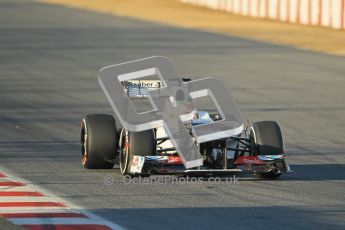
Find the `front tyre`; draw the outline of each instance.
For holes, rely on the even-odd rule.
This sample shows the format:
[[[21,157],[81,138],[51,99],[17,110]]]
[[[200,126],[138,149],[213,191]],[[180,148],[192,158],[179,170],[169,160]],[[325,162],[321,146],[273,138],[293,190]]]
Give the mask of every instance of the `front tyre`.
[[[90,114],[85,117],[81,122],[81,142],[82,164],[85,168],[90,169],[110,169],[114,167],[117,148],[117,132],[115,120],[112,115],[102,114]]]
[[[255,122],[250,129],[250,137],[251,141],[255,144],[257,155],[280,155],[284,154],[282,133],[280,128],[277,122],[273,121],[261,121],[259,122]]]
[[[122,129],[120,136],[120,145],[119,143],[120,149],[119,154],[120,170],[123,175],[130,174],[130,161],[133,156],[149,156],[156,155],[156,146],[155,135],[154,130],[149,130],[138,132],[129,132],[128,130]]]
[[[277,122],[273,121],[261,121],[259,122],[255,122],[250,129],[250,138],[252,142],[255,146],[256,154],[259,155],[284,155],[283,142],[282,133],[280,128]],[[274,171],[270,171],[263,173],[254,173],[255,176],[259,178],[274,179],[278,178],[282,174]]]

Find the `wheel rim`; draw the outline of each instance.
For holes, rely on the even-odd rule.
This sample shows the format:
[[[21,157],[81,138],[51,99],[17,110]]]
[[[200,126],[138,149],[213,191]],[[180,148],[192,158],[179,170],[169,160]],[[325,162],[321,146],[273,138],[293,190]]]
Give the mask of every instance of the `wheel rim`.
[[[254,147],[255,153],[253,153],[257,155],[257,146],[256,135],[253,127],[251,127],[250,130],[250,136],[249,134],[250,138],[249,136],[253,149]]]
[[[122,174],[126,174],[127,169],[128,165],[129,153],[128,144],[128,131],[127,131],[123,129],[121,132],[120,140],[119,163],[120,161],[120,170]]]
[[[81,123],[81,151],[82,157],[81,161],[84,166],[88,161],[87,148],[87,128],[85,119],[83,119]]]

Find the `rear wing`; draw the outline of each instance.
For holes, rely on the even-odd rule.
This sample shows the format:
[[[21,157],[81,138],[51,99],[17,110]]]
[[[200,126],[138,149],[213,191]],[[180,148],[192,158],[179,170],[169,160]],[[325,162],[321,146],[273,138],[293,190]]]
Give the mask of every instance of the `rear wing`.
[[[123,86],[128,97],[133,99],[137,98],[138,99],[143,98],[147,98],[148,94],[149,91],[152,90],[161,88],[165,87],[164,83],[162,81],[158,80],[129,80],[131,81],[126,81],[122,82]],[[187,82],[192,80],[189,78],[182,78],[183,82]]]

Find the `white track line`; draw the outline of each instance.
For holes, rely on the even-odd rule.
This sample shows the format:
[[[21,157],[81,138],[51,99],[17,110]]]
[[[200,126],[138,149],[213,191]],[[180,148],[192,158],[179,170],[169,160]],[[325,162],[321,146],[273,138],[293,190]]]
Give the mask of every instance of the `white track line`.
[[[1,191],[6,192],[4,191],[9,192],[16,192],[20,191],[21,193],[21,191],[26,192],[34,192],[34,190],[27,186],[15,186],[11,187],[5,186],[0,186],[0,192],[3,192]]]
[[[66,207],[67,208],[61,207],[1,207],[0,210],[0,214],[5,213],[25,213],[34,212],[43,213],[60,212],[60,211],[65,212],[70,211],[68,212],[75,211],[77,210],[71,210],[70,208]],[[81,213],[80,211],[79,213]]]

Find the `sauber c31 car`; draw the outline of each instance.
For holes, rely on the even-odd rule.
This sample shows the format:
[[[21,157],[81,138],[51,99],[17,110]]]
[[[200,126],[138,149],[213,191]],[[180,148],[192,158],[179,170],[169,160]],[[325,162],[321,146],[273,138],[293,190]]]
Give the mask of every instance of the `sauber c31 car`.
[[[90,114],[81,120],[81,143],[82,163],[86,169],[112,169],[115,163],[119,163],[121,173],[125,175],[143,175],[147,176],[153,174],[203,175],[235,174],[243,171],[251,172],[256,176],[262,178],[277,178],[283,173],[291,171],[285,157],[281,130],[278,124],[274,121],[261,121],[253,123],[251,127],[244,130],[241,135],[233,136],[226,138],[199,144],[198,147],[204,159],[203,166],[192,169],[185,169],[179,156],[165,132],[163,127],[146,131],[138,132],[131,132],[122,128],[118,130],[113,115],[105,114]],[[190,122],[185,125],[191,129],[195,125],[204,124],[217,121],[221,116],[217,114],[211,114],[206,111],[198,111],[196,117]]]
[[[223,175],[245,172],[253,173],[256,177],[274,179],[284,173],[291,172],[284,153],[282,133],[278,123],[274,121],[264,121],[254,122],[251,126],[247,123],[240,134],[202,143],[195,143],[202,157],[203,162],[202,166],[187,169],[184,165],[178,152],[175,148],[163,127],[137,132],[132,132],[120,127],[115,116],[108,114],[88,114],[81,120],[81,150],[83,166],[88,169],[111,169],[118,163],[122,175],[139,176],[147,176],[155,174],[170,174],[194,176]],[[124,82],[124,89],[129,97],[138,100],[142,100],[150,89],[160,87],[161,83],[156,80],[135,80]],[[212,123],[222,119],[222,116],[218,113],[197,108],[194,119],[183,123],[188,131],[193,138],[192,130],[194,126]],[[183,81],[190,81],[190,79],[183,79]]]

